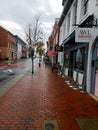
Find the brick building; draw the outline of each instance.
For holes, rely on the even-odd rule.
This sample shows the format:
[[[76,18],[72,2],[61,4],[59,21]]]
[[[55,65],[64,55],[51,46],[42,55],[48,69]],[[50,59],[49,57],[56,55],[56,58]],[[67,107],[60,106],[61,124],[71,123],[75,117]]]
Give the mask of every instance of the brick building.
[[[14,61],[16,60],[16,39],[14,35],[13,34],[2,27],[0,25],[0,60],[8,60],[9,56],[13,62]]]

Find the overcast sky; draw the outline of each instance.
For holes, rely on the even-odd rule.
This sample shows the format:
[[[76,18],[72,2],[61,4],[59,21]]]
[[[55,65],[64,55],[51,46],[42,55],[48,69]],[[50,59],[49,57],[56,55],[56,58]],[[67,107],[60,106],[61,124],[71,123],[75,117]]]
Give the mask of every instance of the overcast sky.
[[[23,40],[25,39],[24,28],[26,25],[31,24],[35,16],[40,15],[42,15],[41,16],[40,20],[43,25],[43,28],[45,36],[45,42],[50,34],[51,34],[52,28],[54,24],[55,18],[59,18],[61,14],[62,10],[62,0],[0,0],[0,26],[2,26],[9,31],[15,35],[19,35]]]

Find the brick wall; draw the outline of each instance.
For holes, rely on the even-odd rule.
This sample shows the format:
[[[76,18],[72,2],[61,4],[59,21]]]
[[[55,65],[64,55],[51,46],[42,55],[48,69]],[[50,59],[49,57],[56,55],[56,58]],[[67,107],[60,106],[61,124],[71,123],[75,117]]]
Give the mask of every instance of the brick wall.
[[[15,36],[5,29],[1,27],[0,28],[0,51],[1,49],[0,58],[3,59],[8,59],[6,58],[11,57],[12,60],[14,61],[16,58],[16,40]]]

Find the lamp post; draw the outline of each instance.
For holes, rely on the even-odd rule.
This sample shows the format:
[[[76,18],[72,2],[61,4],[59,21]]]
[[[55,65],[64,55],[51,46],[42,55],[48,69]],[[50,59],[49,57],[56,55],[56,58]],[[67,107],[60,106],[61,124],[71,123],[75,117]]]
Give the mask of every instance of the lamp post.
[[[32,66],[32,75],[34,72],[34,64],[33,60],[34,54],[34,48],[31,48],[31,54]]]

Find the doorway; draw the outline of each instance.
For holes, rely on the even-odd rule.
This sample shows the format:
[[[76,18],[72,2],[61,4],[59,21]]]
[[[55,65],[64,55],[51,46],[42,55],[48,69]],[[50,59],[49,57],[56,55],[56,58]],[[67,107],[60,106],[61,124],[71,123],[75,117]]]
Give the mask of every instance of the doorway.
[[[97,97],[98,95],[98,46],[96,50],[96,54],[95,67],[95,92],[94,92]]]
[[[97,40],[94,47],[93,51],[92,60],[92,81],[91,79],[92,83],[91,82],[92,85],[92,91],[91,91],[94,95],[98,97],[98,40]]]

